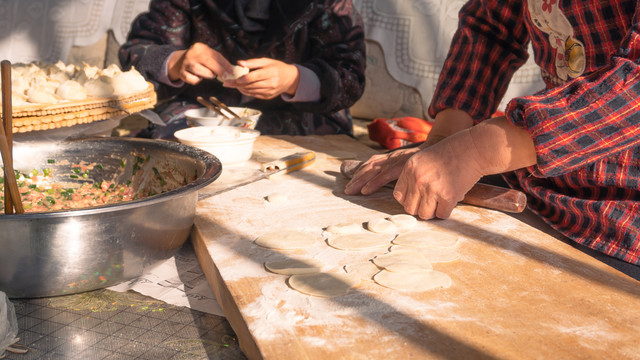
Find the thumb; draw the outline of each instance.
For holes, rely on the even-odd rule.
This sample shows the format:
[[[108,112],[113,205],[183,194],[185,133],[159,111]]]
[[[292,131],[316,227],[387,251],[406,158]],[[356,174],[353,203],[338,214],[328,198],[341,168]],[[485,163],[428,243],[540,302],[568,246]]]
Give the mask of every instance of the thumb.
[[[265,58],[253,58],[255,59],[239,60],[237,63],[238,65],[246,67],[250,69],[254,69],[266,66],[270,63],[271,59]]]

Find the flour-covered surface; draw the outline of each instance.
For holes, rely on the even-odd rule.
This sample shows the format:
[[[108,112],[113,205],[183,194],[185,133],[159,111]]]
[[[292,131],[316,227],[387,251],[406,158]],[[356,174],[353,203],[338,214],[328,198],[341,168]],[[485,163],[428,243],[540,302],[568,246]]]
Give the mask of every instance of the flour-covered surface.
[[[311,258],[323,262],[322,271],[335,271],[346,265],[365,261],[388,250],[344,251],[327,246],[323,229],[329,225],[348,222],[364,223],[371,219],[402,213],[402,208],[393,200],[389,188],[368,197],[343,195],[345,181],[338,172],[342,156],[324,156],[319,153],[317,162],[304,170],[257,182],[202,200],[198,206],[193,237],[196,253],[221,305],[238,336],[242,348],[249,358],[281,359],[286,358],[330,359],[487,358],[513,359],[542,358],[638,358],[640,347],[636,340],[640,327],[640,284],[635,280],[607,266],[568,244],[507,214],[465,205],[457,206],[449,220],[422,221],[411,231],[440,232],[459,237],[455,247],[460,259],[446,263],[433,263],[433,269],[449,275],[453,281],[451,287],[419,292],[396,291],[365,280],[345,295],[329,298],[307,296],[287,286],[287,276],[267,272],[264,262],[289,257],[298,259]],[[296,141],[305,148],[320,152],[323,146],[331,152],[353,153],[357,158],[371,150],[346,137],[261,138],[254,154],[268,157],[270,150],[276,158],[301,150],[291,143]],[[259,235],[280,229],[303,231],[318,239],[312,247],[291,251],[267,249],[252,243]],[[272,203],[264,199],[272,193],[287,194],[287,201]]]

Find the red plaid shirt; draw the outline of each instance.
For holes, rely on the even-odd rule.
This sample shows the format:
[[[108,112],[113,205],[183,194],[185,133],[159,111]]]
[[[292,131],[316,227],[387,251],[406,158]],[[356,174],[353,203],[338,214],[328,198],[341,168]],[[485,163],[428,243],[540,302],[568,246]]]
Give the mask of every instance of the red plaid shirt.
[[[526,61],[528,43],[533,46],[536,63],[540,66],[547,88],[533,95],[511,99],[505,114],[511,122],[527,130],[533,138],[537,155],[537,165],[504,175],[510,184],[525,191],[529,196],[529,207],[558,231],[577,242],[630,263],[640,264],[640,110],[640,0],[581,1],[575,0],[471,0],[461,10],[459,27],[454,39],[429,111],[432,117],[444,108],[456,108],[468,111],[477,122],[487,118],[496,110],[514,72]]]

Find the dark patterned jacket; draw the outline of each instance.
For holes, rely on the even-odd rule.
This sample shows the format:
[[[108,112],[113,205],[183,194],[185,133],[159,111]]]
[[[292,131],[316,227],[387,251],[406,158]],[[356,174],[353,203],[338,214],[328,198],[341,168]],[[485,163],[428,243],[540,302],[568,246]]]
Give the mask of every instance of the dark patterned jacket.
[[[156,109],[166,123],[180,117],[185,110],[199,106],[195,100],[198,95],[208,98],[211,94],[231,106],[240,105],[242,96],[237,90],[225,88],[216,80],[205,80],[195,86],[187,85],[176,88],[158,82],[164,60],[175,50],[186,49],[195,42],[203,42],[221,53],[233,64],[242,59],[268,57],[288,63],[301,65],[313,71],[319,78],[321,85],[321,98],[319,102],[285,102],[279,97],[269,100],[253,99],[241,105],[262,110],[263,114],[256,128],[264,134],[284,134],[295,135],[352,133],[352,122],[348,108],[361,97],[364,89],[365,52],[363,25],[350,0],[272,0],[269,20],[265,30],[259,34],[245,32],[236,19],[233,0],[152,0],[149,12],[139,15],[134,22],[126,43],[122,45],[119,55],[123,69],[133,66],[155,85],[160,102],[171,99]]]

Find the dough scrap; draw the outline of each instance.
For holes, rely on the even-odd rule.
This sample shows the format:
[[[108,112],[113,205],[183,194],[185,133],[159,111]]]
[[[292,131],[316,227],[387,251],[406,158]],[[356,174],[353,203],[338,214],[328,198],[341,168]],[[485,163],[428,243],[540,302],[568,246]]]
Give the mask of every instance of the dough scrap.
[[[373,263],[379,267],[384,268],[395,266],[401,266],[395,264],[410,264],[415,265],[424,269],[431,269],[432,267],[430,263],[422,254],[418,252],[400,251],[391,252],[377,256],[372,259]]]
[[[392,238],[387,234],[380,234],[363,232],[359,234],[354,234],[338,235],[334,237],[330,237],[327,241],[328,245],[337,249],[344,250],[362,250],[373,249],[383,247],[390,245]]]
[[[427,262],[432,263],[437,263],[450,262],[459,259],[459,254],[452,248],[423,248],[411,247],[396,245],[394,245],[389,248],[391,253],[405,252],[411,255],[420,254],[425,258]]]
[[[393,241],[394,244],[403,246],[414,247],[452,247],[457,244],[458,238],[452,235],[433,231],[418,231],[399,234]]]
[[[320,271],[323,265],[321,262],[314,259],[296,259],[291,258],[287,259],[269,261],[265,262],[265,268],[269,271],[277,274],[290,275],[316,273]]]
[[[433,270],[422,270],[407,272],[394,272],[383,270],[374,276],[374,281],[380,285],[396,290],[417,291],[425,291],[437,288],[447,288],[451,286],[452,280],[447,274]]]
[[[344,268],[345,272],[351,276],[355,279],[362,280],[373,280],[374,275],[382,270],[370,261],[366,261],[368,262],[363,262],[345,265]]]
[[[397,228],[395,224],[388,220],[383,218],[374,219],[367,222],[367,229],[373,232],[378,233],[397,233]]]
[[[292,275],[288,280],[289,286],[293,289],[304,294],[321,297],[332,297],[346,294],[350,288],[357,284],[348,274],[328,273],[314,273],[310,274]]]
[[[259,236],[254,242],[255,244],[266,248],[284,250],[302,249],[312,246],[317,241],[314,237],[307,233],[294,230],[281,230],[279,231],[270,232]]]
[[[342,223],[338,224],[330,225],[324,230],[333,234],[340,235],[352,234],[361,233],[363,229],[361,224],[355,223]]]
[[[398,215],[393,215],[388,218],[388,220],[395,224],[399,231],[405,231],[410,230],[416,226],[418,221],[414,216],[406,214],[396,214]]]

